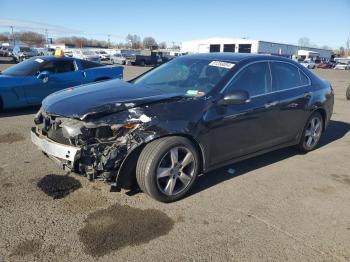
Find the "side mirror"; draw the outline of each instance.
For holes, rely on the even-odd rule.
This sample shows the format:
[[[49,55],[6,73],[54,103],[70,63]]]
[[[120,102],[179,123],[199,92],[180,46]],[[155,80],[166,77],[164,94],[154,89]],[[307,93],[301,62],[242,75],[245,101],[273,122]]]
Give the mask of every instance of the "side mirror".
[[[39,73],[37,77],[37,78],[41,80],[45,83],[48,81],[49,73],[48,71],[43,71]]]
[[[250,97],[248,92],[246,91],[241,90],[237,90],[232,92],[231,93],[224,96],[224,97],[220,99],[218,104],[221,105],[235,105],[244,104],[250,102]]]

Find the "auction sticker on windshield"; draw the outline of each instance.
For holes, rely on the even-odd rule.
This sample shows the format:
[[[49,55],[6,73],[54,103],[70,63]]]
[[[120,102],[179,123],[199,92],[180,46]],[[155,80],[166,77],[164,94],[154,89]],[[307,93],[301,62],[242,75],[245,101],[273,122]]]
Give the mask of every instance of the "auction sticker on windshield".
[[[219,67],[223,68],[230,69],[234,67],[234,65],[235,64],[226,62],[218,61],[212,61],[212,62],[208,64],[211,66]]]
[[[39,63],[40,63],[44,62],[44,60],[39,58],[35,59],[35,61]]]

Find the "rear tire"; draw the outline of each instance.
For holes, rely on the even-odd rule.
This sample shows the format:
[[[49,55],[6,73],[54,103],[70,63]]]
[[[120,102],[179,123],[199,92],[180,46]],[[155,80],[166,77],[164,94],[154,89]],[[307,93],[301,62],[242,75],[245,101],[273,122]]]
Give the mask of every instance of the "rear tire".
[[[350,85],[349,85],[346,92],[346,96],[347,100],[350,100]]]
[[[173,137],[167,137],[156,140],[147,144],[140,154],[137,164],[136,171],[136,177],[138,185],[142,191],[158,201],[165,202],[173,202],[183,197],[191,188],[199,172],[199,157],[197,151],[191,142],[187,139],[182,137],[175,136]]]
[[[315,149],[317,146],[320,140],[323,130],[324,125],[324,121],[322,115],[318,112],[314,112],[310,117],[307,122],[304,128],[303,133],[298,146],[299,150],[305,153],[309,152]]]

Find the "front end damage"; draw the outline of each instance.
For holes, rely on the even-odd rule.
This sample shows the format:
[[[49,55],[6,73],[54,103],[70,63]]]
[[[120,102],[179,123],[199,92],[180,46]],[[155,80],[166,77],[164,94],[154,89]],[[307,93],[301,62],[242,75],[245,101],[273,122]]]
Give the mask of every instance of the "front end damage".
[[[47,113],[41,109],[36,116],[34,120],[36,125],[32,130],[32,141],[50,158],[54,160],[64,169],[70,171],[86,176],[91,180],[97,179],[105,181],[118,188],[121,186],[118,178],[120,169],[125,159],[131,152],[142,144],[151,140],[156,136],[156,132],[148,129],[153,120],[144,113],[143,109],[139,108],[130,108],[123,111],[98,118],[89,120],[87,115],[83,119],[69,118]]]

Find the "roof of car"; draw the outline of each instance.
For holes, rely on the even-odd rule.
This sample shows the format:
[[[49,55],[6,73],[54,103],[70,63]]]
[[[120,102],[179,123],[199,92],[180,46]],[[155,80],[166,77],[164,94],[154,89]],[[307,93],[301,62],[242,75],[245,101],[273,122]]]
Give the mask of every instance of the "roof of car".
[[[240,53],[235,53],[227,52],[221,53],[217,52],[219,53],[210,53],[196,54],[184,56],[182,57],[195,58],[202,59],[215,60],[219,60],[233,62],[239,62],[246,59],[253,59],[255,58],[260,60],[267,59],[287,60],[289,59],[279,56],[270,55],[262,54]]]

